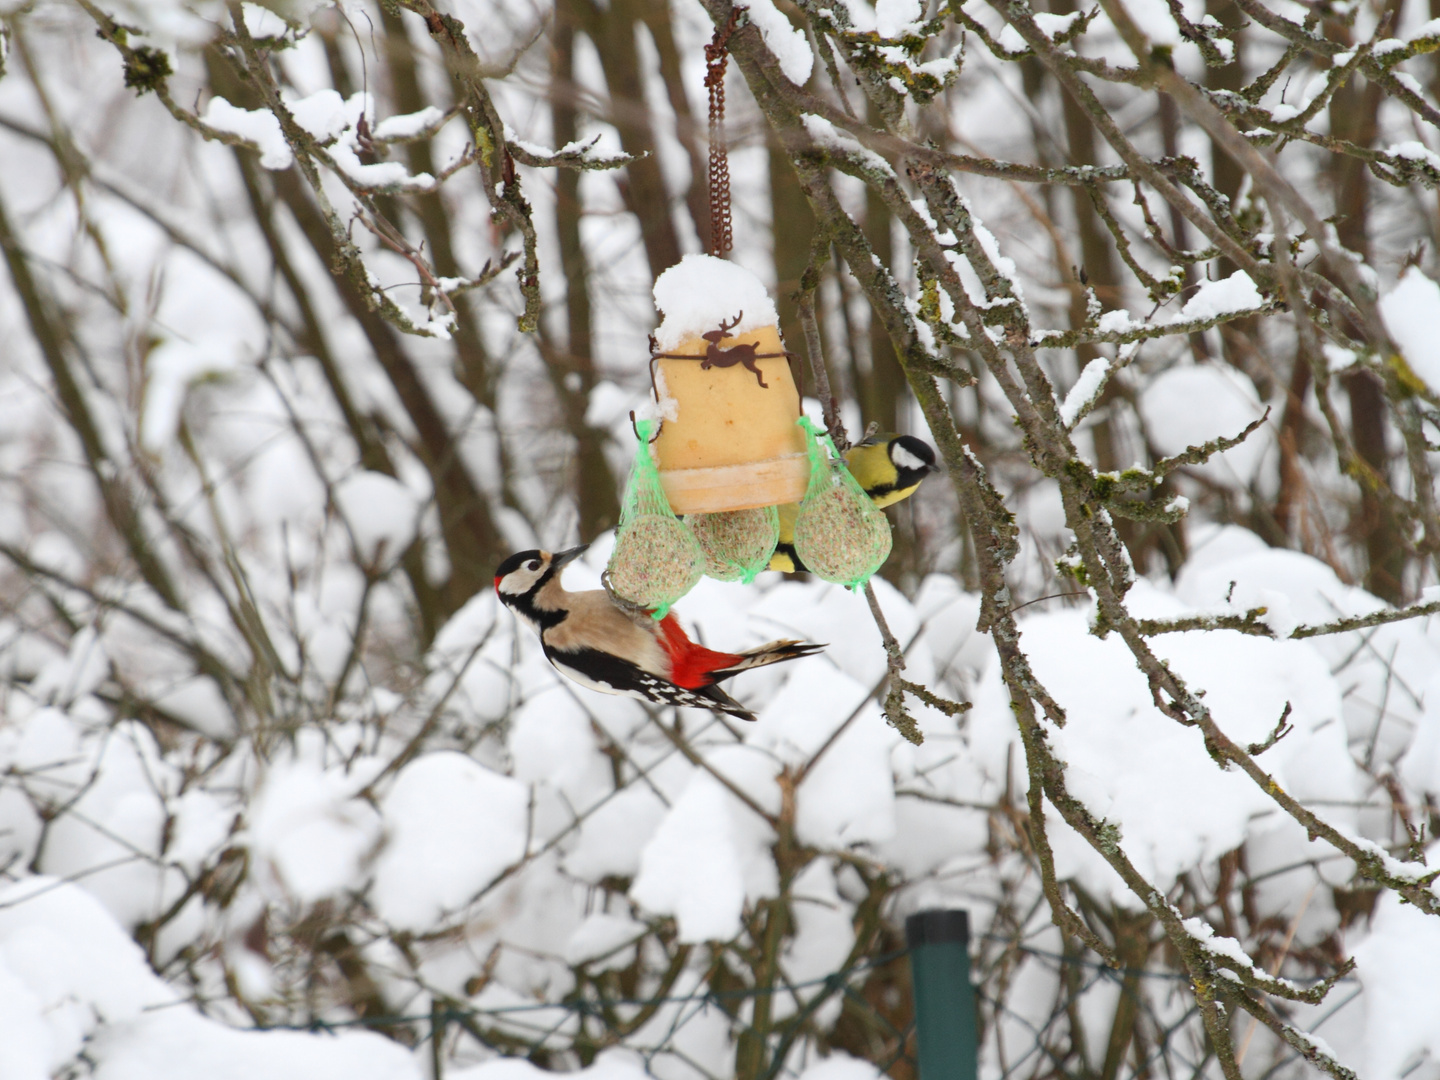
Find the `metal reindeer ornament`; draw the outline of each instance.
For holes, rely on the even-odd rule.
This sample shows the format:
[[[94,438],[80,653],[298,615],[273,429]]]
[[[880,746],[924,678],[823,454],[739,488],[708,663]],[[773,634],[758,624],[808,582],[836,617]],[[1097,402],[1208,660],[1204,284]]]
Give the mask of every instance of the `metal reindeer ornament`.
[[[796,354],[783,350],[779,353],[757,353],[755,344],[740,344],[727,348],[720,347],[728,333],[740,323],[744,316],[743,309],[735,318],[727,322],[722,320],[717,330],[705,332],[700,337],[708,343],[701,365],[702,369],[731,367],[739,364],[754,374],[760,387],[768,389],[762,373],[756,365],[757,360],[782,356],[791,362],[792,377],[799,358]],[[653,334],[650,339],[652,364],[657,359],[682,359],[689,358],[676,354],[658,353]]]

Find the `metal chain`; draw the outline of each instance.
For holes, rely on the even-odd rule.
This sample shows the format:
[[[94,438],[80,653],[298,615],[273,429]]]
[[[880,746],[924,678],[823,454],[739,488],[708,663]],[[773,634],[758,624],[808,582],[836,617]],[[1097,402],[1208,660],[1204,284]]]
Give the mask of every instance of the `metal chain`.
[[[709,93],[709,131],[708,194],[710,213],[710,247],[712,255],[722,256],[733,247],[730,178],[724,132],[725,91],[724,78],[728,60],[727,48],[729,39],[736,29],[743,7],[732,7],[729,19],[725,25],[717,28],[711,42],[705,48],[707,69],[704,81]]]

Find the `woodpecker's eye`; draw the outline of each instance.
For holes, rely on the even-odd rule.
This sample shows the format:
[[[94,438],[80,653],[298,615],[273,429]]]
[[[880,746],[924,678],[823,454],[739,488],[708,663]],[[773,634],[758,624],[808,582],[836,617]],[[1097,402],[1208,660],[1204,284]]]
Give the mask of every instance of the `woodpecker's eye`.
[[[526,563],[526,569],[533,572],[539,570],[541,566],[539,559],[533,559]]]

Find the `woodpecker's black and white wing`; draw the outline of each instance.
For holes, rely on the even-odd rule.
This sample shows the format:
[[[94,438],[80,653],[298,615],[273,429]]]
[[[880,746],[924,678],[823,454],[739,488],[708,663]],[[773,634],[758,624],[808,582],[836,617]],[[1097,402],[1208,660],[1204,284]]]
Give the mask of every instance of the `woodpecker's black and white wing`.
[[[565,676],[582,685],[600,692],[628,696],[656,704],[698,708],[724,712],[748,720],[754,720],[756,716],[717,687],[709,686],[693,690],[683,688],[614,654],[586,648],[562,649],[545,645],[547,659]]]

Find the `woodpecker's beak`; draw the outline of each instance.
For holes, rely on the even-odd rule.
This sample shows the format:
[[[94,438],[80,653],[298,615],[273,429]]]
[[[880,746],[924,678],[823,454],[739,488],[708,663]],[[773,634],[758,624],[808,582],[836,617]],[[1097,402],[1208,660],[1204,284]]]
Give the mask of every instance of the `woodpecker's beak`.
[[[557,570],[562,568],[579,557],[588,549],[589,545],[587,544],[553,554],[551,565]]]

